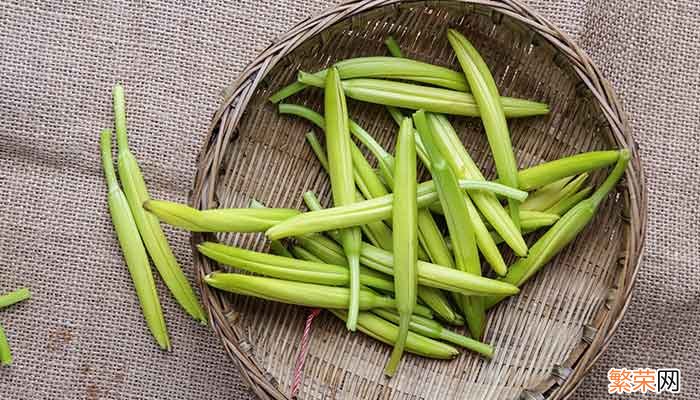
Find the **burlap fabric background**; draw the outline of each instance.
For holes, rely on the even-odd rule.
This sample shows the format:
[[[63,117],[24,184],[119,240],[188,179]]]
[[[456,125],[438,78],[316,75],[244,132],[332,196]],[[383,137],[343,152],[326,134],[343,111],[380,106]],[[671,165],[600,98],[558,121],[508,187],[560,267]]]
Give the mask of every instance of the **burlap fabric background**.
[[[36,295],[31,302],[0,312],[17,360],[13,368],[0,369],[0,399],[248,399],[250,395],[211,333],[184,316],[161,285],[160,291],[172,337],[173,352],[159,352],[147,333],[109,221],[97,148],[99,128],[111,126],[110,87],[117,79],[126,82],[131,144],[140,161],[154,197],[184,202],[193,178],[194,162],[211,115],[219,103],[219,91],[269,42],[300,20],[333,4],[329,1],[249,0],[199,3],[134,2],[50,4],[22,2],[0,3],[0,291],[27,285]],[[700,71],[700,6],[695,0],[671,1],[537,0],[530,3],[562,27],[586,49],[616,87],[630,115],[644,159],[650,194],[650,223],[644,263],[631,306],[613,344],[580,388],[577,399],[608,398],[606,371],[611,367],[681,367],[685,392],[673,398],[695,399],[700,391],[700,333],[700,216],[696,210],[700,194]],[[168,231],[180,262],[191,272],[189,248],[185,233]]]

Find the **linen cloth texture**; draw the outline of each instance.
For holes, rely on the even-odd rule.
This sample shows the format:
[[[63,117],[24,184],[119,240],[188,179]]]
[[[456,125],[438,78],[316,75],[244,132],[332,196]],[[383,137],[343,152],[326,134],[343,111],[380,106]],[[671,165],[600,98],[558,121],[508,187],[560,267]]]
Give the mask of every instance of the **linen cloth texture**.
[[[99,159],[98,140],[100,128],[113,126],[110,89],[117,80],[125,83],[131,149],[139,159],[153,198],[185,202],[194,177],[196,157],[223,88],[272,40],[308,16],[333,5],[335,1],[244,0],[196,2],[1,2],[0,7],[0,165],[0,292],[26,285],[33,290],[33,300],[0,312],[16,358],[13,367],[0,369],[0,399],[247,399],[252,397],[212,332],[198,325],[181,310],[158,279],[158,289],[173,343],[172,352],[160,352],[147,330],[115,237],[106,205],[106,190]],[[612,344],[572,398],[579,399],[607,399],[608,368],[681,368],[683,391],[673,399],[692,399],[700,392],[700,268],[700,218],[695,210],[700,194],[700,82],[699,61],[700,3],[690,0],[667,1],[532,0],[528,3],[566,31],[591,55],[621,96],[641,149],[649,192],[649,226],[645,257],[631,305]],[[177,257],[191,278],[192,270],[188,234],[165,228]]]

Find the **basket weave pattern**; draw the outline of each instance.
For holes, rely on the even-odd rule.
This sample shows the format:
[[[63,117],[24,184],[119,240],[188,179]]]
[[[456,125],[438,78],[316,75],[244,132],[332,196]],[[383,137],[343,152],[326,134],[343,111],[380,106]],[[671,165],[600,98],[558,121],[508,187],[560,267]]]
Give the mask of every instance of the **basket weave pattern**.
[[[305,121],[278,115],[273,105],[266,101],[270,93],[293,80],[297,69],[315,71],[336,61],[354,56],[386,54],[382,42],[390,34],[395,36],[408,56],[459,69],[444,33],[447,27],[457,28],[475,43],[490,67],[502,94],[548,102],[553,110],[548,117],[508,121],[520,168],[588,150],[628,147],[633,155],[625,180],[601,207],[597,216],[581,235],[523,288],[522,293],[490,311],[485,341],[495,344],[496,356],[489,362],[466,351],[454,361],[434,361],[406,355],[395,378],[387,380],[382,372],[390,347],[344,330],[344,324],[325,313],[315,322],[299,398],[465,398],[510,399],[519,398],[563,398],[570,394],[606,347],[628,303],[639,263],[646,225],[646,198],[640,162],[621,106],[611,87],[588,57],[559,30],[517,1],[426,2],[350,1],[299,24],[260,54],[224,93],[225,100],[211,122],[209,138],[201,153],[191,202],[197,208],[244,207],[253,197],[270,206],[301,207],[301,193],[313,189],[326,203],[330,196],[328,179],[303,139],[310,126]],[[303,329],[306,309],[225,294],[200,284],[214,328],[254,392],[261,398],[285,399],[289,392],[297,346]],[[350,115],[389,149],[393,148],[396,127],[382,107],[349,101]],[[471,155],[487,176],[495,175],[488,144],[478,119],[451,118]],[[212,239],[258,250],[265,249],[265,238],[259,234],[222,234],[217,237],[194,234],[193,244]],[[322,92],[311,88],[288,100],[321,110]],[[199,277],[223,268],[193,252]],[[606,173],[600,170],[591,177],[598,184]]]

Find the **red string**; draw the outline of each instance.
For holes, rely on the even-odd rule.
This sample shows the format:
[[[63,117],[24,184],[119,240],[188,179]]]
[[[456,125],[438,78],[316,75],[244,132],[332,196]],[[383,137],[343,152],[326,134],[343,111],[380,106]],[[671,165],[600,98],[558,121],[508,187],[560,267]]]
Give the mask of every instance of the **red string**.
[[[290,397],[293,398],[297,396],[302,379],[305,360],[309,349],[310,333],[313,321],[320,313],[321,309],[315,308],[310,311],[307,317],[303,334],[300,343],[300,349],[295,363],[294,374],[294,378],[292,384]]]

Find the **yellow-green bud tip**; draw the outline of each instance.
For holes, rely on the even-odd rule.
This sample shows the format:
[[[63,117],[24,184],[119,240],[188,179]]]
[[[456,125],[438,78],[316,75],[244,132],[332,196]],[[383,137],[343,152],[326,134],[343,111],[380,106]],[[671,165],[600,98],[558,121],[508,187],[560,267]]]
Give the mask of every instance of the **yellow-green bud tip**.
[[[630,159],[631,155],[630,150],[626,148],[621,150],[620,149],[620,154],[619,156],[621,160],[627,161]]]

